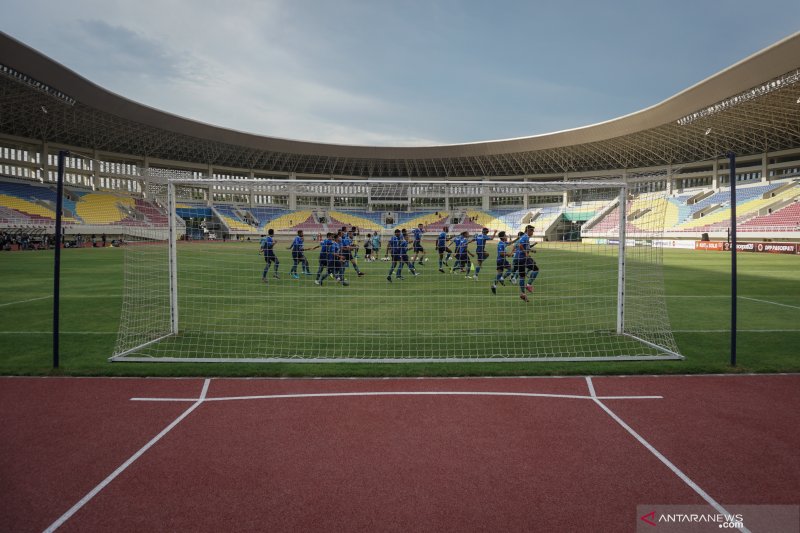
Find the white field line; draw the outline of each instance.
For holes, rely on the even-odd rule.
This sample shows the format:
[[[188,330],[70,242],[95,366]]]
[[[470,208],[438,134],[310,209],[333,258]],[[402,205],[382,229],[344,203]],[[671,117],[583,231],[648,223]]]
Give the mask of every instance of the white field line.
[[[685,474],[626,423],[601,401],[602,397],[597,396],[590,376],[586,376],[586,380],[591,397],[600,408],[604,410],[607,414],[674,473],[687,485],[710,505],[721,514],[725,516],[731,516],[731,514]],[[743,526],[735,528],[740,531],[749,533],[749,530]]]
[[[45,299],[50,298],[52,298],[52,295],[46,295],[48,296],[44,296],[30,299],[5,303],[0,304],[0,307],[10,306],[13,305],[31,302]]]
[[[173,429],[193,411],[204,402],[210,383],[210,379],[206,379],[199,398],[192,399],[193,404],[177,418],[121,465],[99,484],[88,493],[46,529],[45,533],[53,532],[61,526],[117,477],[169,432]]]
[[[204,331],[202,335],[247,336],[253,337],[266,336],[308,336],[305,334],[295,334],[288,332],[252,332],[240,333]],[[455,336],[459,337],[470,336],[492,336],[500,334],[499,332],[472,332],[463,334],[446,332],[442,333],[430,333],[426,334],[421,332],[416,335],[442,337]],[[800,329],[748,329],[736,328],[739,333],[789,333],[800,332]],[[729,333],[731,329],[673,329],[672,333]],[[117,331],[60,331],[60,334],[83,335],[118,335]],[[53,331],[0,331],[0,335],[50,335]],[[392,336],[382,332],[371,333],[355,332],[340,336],[345,338],[358,337],[386,337]],[[589,334],[588,330],[582,331],[550,332],[532,331],[530,335],[563,335]],[[338,335],[331,335],[335,339]]]
[[[753,301],[770,304],[778,306],[790,308],[800,310],[800,306],[795,306],[771,301],[749,297],[744,296],[740,296],[740,298],[747,300]]]
[[[351,397],[404,396],[488,396],[511,397],[526,397],[593,400],[593,396],[579,395],[535,393],[496,392],[487,391],[394,391],[390,392],[363,392],[329,393],[285,394],[226,397],[206,398],[205,402],[275,399],[320,398]],[[131,401],[176,402],[186,402],[197,401],[193,398],[130,398]],[[662,396],[609,396],[602,399],[662,399]]]

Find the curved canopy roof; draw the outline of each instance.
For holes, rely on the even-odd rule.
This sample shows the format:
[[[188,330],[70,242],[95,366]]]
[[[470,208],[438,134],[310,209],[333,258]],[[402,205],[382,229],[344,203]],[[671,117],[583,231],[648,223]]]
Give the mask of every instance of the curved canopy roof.
[[[431,177],[515,176],[675,165],[705,160],[733,151],[741,155],[771,152],[800,146],[800,32],[791,36],[652,107],[602,123],[554,133],[514,139],[425,147],[367,147],[304,142],[249,134],[197,122],[133,102],[100,87],[0,31],[0,133],[94,150],[208,165],[285,173],[292,172],[324,176]]]

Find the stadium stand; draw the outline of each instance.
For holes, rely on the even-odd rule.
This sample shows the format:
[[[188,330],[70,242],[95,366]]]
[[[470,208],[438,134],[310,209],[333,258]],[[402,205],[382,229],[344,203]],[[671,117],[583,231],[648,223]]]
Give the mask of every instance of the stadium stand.
[[[183,202],[185,203],[176,203],[176,214],[182,218],[193,218],[210,219],[214,216],[212,210],[203,203],[192,204]]]
[[[216,211],[216,214],[222,223],[230,230],[239,233],[247,233],[258,234],[258,228],[247,222],[239,215],[238,211],[241,211],[236,207],[229,204],[215,204],[212,209],[212,211]]]
[[[395,227],[404,227],[409,229],[417,227],[419,224],[423,224],[424,231],[428,232],[437,231],[441,231],[443,226],[448,225],[450,214],[444,211],[429,212],[405,213],[402,214],[400,220],[396,221]],[[404,215],[410,215],[407,219]]]
[[[361,211],[357,214],[331,210],[327,212],[329,222],[333,227],[346,225],[349,226],[354,226],[360,229],[364,229],[374,231],[379,231],[385,228],[383,225],[374,221],[373,219],[362,216]]]
[[[738,227],[740,231],[750,232],[763,230],[780,231],[795,231],[800,230],[800,201],[796,200],[790,204],[779,209],[769,214],[755,217],[745,222]]]
[[[516,231],[516,229],[511,227],[503,221],[496,215],[491,212],[468,210],[466,215],[471,219],[473,219],[479,226],[488,228],[491,231],[505,231],[510,234]]]
[[[87,193],[82,195],[76,203],[76,212],[84,223],[95,225],[104,225],[117,224],[133,226],[142,226],[147,224],[142,220],[138,220],[134,215],[135,209],[135,203],[133,198],[107,193]]]
[[[267,229],[271,226],[272,221],[290,212],[288,209],[280,207],[266,206],[255,207],[249,208],[249,211],[258,223],[258,229],[261,233],[265,233]]]
[[[55,218],[56,193],[45,186],[38,186],[21,183],[7,182],[0,182],[0,205],[10,211],[5,211],[8,217],[28,221],[32,223],[41,222],[52,222]],[[81,222],[75,217],[75,203],[70,199],[65,197],[63,203],[65,223]],[[18,213],[18,215],[14,215],[11,211]]]

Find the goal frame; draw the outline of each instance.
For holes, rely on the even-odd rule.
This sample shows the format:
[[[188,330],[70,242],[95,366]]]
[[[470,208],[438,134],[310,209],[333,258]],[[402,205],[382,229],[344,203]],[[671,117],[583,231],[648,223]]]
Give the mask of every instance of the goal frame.
[[[629,184],[639,181],[653,181],[647,178],[626,178],[612,181],[598,180],[545,182],[483,181],[454,181],[379,179],[360,180],[274,179],[239,178],[235,179],[181,178],[168,178],[167,183],[168,241],[170,332],[110,357],[109,362],[210,362],[233,363],[454,363],[479,362],[507,363],[522,362],[586,362],[656,360],[684,360],[684,356],[663,346],[653,343],[625,330],[626,243],[626,225]],[[632,355],[581,357],[443,357],[386,357],[366,358],[344,357],[244,357],[238,358],[202,357],[149,357],[132,355],[146,347],[167,339],[180,333],[178,293],[178,270],[177,245],[178,237],[176,188],[182,186],[242,185],[241,184],[294,186],[306,184],[331,186],[384,184],[403,185],[425,185],[451,187],[465,186],[476,187],[516,187],[528,194],[536,192],[561,193],[574,190],[609,189],[618,189],[617,199],[622,223],[618,224],[617,246],[618,266],[616,306],[616,334],[628,337],[659,351],[661,355]]]

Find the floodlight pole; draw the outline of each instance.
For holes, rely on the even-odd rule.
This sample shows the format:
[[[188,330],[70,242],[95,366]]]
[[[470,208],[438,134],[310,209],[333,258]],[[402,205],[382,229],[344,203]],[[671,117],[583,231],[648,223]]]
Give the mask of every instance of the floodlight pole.
[[[60,303],[60,270],[62,238],[63,187],[65,167],[65,160],[70,151],[60,150],[58,154],[56,211],[55,232],[54,280],[53,299],[53,326],[52,337],[53,347],[52,351],[53,359],[53,368],[59,368],[59,325]]]
[[[737,239],[736,226],[737,222],[736,187],[736,154],[731,150],[727,155],[729,159],[729,170],[730,192],[731,211],[730,234],[731,268],[731,328],[730,351],[730,363],[732,367],[736,367],[737,345]]]

